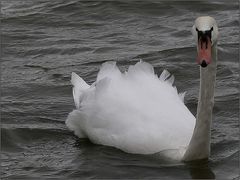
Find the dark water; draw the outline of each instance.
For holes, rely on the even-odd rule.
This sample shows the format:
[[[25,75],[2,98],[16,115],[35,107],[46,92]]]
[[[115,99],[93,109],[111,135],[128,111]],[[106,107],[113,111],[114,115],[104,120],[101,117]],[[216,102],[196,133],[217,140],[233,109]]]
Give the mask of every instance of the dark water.
[[[45,179],[50,178],[69,179],[92,178],[138,178],[177,179],[200,178],[239,179],[239,73],[239,1],[216,2],[198,1],[165,1],[141,2],[137,1],[99,2],[70,0],[66,1],[34,0],[2,0],[2,51],[1,74],[1,120],[2,124],[1,135],[1,179]],[[196,50],[190,31],[192,25],[195,18],[202,15],[211,15],[218,21],[220,33],[219,48],[219,56],[214,113],[212,128],[212,150],[209,162],[197,162],[193,164],[173,163],[166,162],[162,159],[128,154],[113,148],[93,144],[87,140],[81,140],[74,136],[66,127],[64,122],[68,114],[74,107],[70,82],[70,75],[73,70],[84,78],[88,83],[92,83],[95,79],[101,63],[110,60],[115,60],[123,71],[141,58],[152,64],[158,74],[165,68],[175,75],[178,91],[187,91],[186,104],[195,115],[196,111],[199,83],[199,68],[195,62]]]

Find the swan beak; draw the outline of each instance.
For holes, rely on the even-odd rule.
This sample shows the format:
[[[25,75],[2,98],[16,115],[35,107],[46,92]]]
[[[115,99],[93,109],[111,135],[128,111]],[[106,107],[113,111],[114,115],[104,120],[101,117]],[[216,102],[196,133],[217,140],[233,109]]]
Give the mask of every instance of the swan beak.
[[[202,36],[204,37],[199,37],[198,44],[198,50],[197,63],[203,67],[203,68],[207,66],[207,65],[211,63],[211,49],[212,45],[211,40],[208,36]]]

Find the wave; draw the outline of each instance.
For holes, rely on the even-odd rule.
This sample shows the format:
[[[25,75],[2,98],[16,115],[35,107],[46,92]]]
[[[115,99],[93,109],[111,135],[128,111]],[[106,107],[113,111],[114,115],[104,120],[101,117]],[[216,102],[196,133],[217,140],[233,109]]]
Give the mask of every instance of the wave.
[[[56,140],[56,141],[64,139],[64,138],[73,137],[73,135],[70,131],[62,129],[52,129],[48,128],[44,129],[36,128],[1,128],[1,150],[4,151],[16,152],[25,150],[23,144],[28,144],[32,142],[41,141],[43,141]]]
[[[95,18],[97,20],[109,18],[111,19],[117,17],[112,17],[111,13],[115,14],[116,12],[120,12],[120,14],[141,14],[157,16],[157,15],[161,15],[165,12],[177,14],[175,13],[182,13],[188,11],[200,11],[213,12],[217,9],[230,10],[234,10],[238,6],[237,1],[230,3],[227,1],[221,1],[221,3],[216,1],[207,2],[205,1],[197,1],[193,3],[189,3],[188,1],[183,1],[179,2],[175,1],[170,2],[164,1],[160,2],[152,1],[124,1],[126,0],[118,1],[103,1],[99,2],[93,1],[83,1],[73,0],[67,1],[62,0],[58,1],[50,1],[46,2],[42,1],[34,1],[30,3],[20,1],[14,4],[10,1],[4,1],[2,9],[2,17],[4,21],[13,21],[15,22],[20,21],[22,22],[35,19],[36,21],[31,23],[45,22],[38,18],[46,18],[49,20],[54,19],[54,15],[58,15],[66,17],[80,17],[84,15]],[[170,8],[172,11],[168,12]],[[203,7],[200,10],[199,7]]]

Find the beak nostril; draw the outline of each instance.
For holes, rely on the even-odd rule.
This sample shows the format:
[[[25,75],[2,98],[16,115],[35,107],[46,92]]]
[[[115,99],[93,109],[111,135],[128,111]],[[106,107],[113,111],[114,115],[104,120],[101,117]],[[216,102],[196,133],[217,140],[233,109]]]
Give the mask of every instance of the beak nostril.
[[[201,67],[206,67],[207,65],[206,61],[204,59],[201,64]]]

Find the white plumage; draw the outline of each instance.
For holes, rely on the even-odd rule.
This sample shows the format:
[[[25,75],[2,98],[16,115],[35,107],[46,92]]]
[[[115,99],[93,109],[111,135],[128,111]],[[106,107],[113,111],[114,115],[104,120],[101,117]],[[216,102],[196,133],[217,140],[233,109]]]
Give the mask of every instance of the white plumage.
[[[126,152],[141,154],[159,154],[168,159],[186,161],[206,159],[210,156],[211,125],[214,100],[214,91],[216,75],[218,29],[217,24],[214,18],[207,16],[197,17],[192,28],[193,37],[197,43],[197,50],[198,54],[197,59],[198,64],[201,65],[200,72],[200,88],[196,119],[185,106],[183,101],[185,93],[178,94],[177,89],[173,86],[174,78],[165,69],[159,78],[154,74],[153,68],[150,64],[140,61],[135,66],[130,66],[127,72],[121,73],[117,67],[115,62],[108,62],[103,64],[97,77],[96,82],[89,86],[84,80],[74,73],[72,74],[73,94],[74,99],[77,109],[70,113],[66,122],[67,126],[80,138],[87,137],[94,143],[116,147]]]
[[[126,152],[140,154],[151,154],[166,150],[177,150],[187,147],[192,136],[195,124],[195,118],[183,103],[184,93],[178,94],[176,87],[173,86],[174,77],[169,74],[165,69],[159,78],[158,78],[150,64],[141,61],[136,64],[129,67],[128,71],[124,73],[120,72],[115,62],[107,62],[103,64],[98,74],[96,82],[89,86],[84,80],[74,73],[72,73],[73,95],[76,106],[76,110],[72,111],[67,118],[66,123],[69,129],[73,131],[78,137],[82,138],[87,137],[94,143],[116,147]]]

